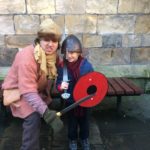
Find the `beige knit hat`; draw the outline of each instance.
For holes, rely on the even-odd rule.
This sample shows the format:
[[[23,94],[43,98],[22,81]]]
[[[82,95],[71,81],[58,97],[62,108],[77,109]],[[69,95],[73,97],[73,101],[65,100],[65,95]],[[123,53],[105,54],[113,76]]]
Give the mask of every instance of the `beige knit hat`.
[[[40,25],[38,32],[38,36],[43,36],[41,35],[45,36],[43,35],[54,34],[56,36],[58,36],[58,38],[61,38],[61,34],[62,34],[59,26],[51,19],[47,19],[43,21]]]

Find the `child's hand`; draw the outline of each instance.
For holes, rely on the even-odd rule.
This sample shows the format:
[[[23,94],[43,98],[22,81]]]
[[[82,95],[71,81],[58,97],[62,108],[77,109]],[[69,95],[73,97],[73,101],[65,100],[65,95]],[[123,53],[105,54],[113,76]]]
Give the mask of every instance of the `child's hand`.
[[[68,89],[69,83],[67,82],[62,82],[61,85],[60,89],[61,88],[63,90]]]

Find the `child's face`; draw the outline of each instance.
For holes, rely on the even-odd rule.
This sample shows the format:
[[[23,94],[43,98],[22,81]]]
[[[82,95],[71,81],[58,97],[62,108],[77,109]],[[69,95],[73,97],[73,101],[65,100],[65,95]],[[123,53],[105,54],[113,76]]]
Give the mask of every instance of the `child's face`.
[[[66,52],[66,59],[70,62],[76,62],[77,61],[79,56],[80,56],[80,53],[76,52]]]

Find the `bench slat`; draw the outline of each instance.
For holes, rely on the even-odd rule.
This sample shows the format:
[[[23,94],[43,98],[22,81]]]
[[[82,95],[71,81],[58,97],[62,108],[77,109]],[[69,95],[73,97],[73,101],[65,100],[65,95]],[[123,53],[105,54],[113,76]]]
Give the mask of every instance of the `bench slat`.
[[[123,78],[114,78],[114,79],[124,90],[127,96],[128,95],[133,95],[135,93],[133,89],[132,88],[131,89],[129,85],[128,87],[128,84],[123,80],[121,79]]]
[[[115,95],[121,95],[125,94],[124,89],[122,89],[122,87],[117,83],[116,82],[113,78],[108,78],[108,83],[111,85],[115,92]]]
[[[108,91],[107,90],[107,95],[115,95],[115,92],[112,86],[109,84]]]
[[[128,84],[129,87],[130,85],[130,89],[131,87],[134,91],[134,94],[140,95],[141,93],[142,95],[144,91],[133,83],[132,84],[132,80],[131,82],[130,80],[126,78],[122,78],[122,80]]]

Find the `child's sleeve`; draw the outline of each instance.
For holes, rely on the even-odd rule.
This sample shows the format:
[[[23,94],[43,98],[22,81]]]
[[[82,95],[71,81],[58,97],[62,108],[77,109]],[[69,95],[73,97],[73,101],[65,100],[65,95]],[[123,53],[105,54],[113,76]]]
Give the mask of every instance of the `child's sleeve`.
[[[90,72],[93,72],[94,70],[92,64],[86,60],[85,60],[81,66],[80,69],[81,76],[86,74]]]
[[[88,72],[90,72],[94,71],[92,64],[89,62],[89,68]]]

